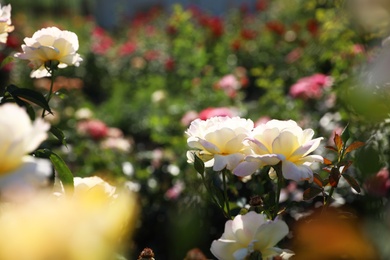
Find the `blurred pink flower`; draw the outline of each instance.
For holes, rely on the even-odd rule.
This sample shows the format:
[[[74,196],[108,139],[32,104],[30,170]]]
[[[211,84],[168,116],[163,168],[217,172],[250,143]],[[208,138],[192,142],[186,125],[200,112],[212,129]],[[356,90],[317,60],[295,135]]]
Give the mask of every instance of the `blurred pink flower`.
[[[267,116],[263,116],[256,120],[255,122],[255,127],[256,127],[262,124],[266,124],[267,122],[271,120],[271,118]]]
[[[196,111],[190,110],[185,113],[181,119],[181,123],[183,126],[187,126],[191,124],[190,123],[194,120],[198,118],[198,113]]]
[[[375,196],[379,197],[383,197],[387,195],[390,188],[390,180],[389,171],[387,168],[383,168],[374,176],[372,176],[365,181],[364,185],[368,193]]]
[[[217,90],[218,89],[221,89],[225,91],[226,95],[232,98],[236,96],[237,92],[241,87],[241,85],[237,78],[232,74],[228,74],[221,78],[216,85]]]
[[[318,99],[322,96],[324,87],[325,88],[331,86],[333,82],[332,78],[323,74],[318,73],[311,76],[302,78],[298,80],[299,81],[292,86],[291,87],[289,93],[292,97],[296,98],[309,99]]]
[[[237,116],[237,112],[227,107],[219,107],[213,108],[215,107],[210,107],[201,111],[198,116],[201,120],[205,120],[214,117],[219,116],[223,116],[232,117]]]
[[[107,53],[109,49],[113,46],[113,41],[109,35],[102,28],[98,27],[97,27],[93,29],[92,34],[92,43],[91,50],[96,54],[103,55]]]
[[[290,64],[295,62],[295,61],[299,60],[302,55],[302,49],[298,47],[299,48],[296,48],[287,54],[285,58],[286,62]]]
[[[180,182],[176,182],[171,188],[166,191],[165,196],[168,200],[176,200],[180,195],[184,189],[184,183],[179,181]]]
[[[92,120],[87,120],[79,122],[77,126],[77,129],[79,133],[87,135],[96,140],[101,139],[107,136],[108,132],[108,128],[105,123],[99,120],[94,119]]]

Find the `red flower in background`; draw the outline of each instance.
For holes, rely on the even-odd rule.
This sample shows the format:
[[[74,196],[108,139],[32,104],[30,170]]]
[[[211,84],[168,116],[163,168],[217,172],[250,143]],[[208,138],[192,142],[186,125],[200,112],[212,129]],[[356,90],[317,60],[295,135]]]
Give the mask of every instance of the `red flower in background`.
[[[318,20],[312,19],[311,19],[307,22],[306,26],[308,31],[314,36],[316,36],[318,33],[319,29],[319,25],[317,21]]]
[[[79,133],[87,135],[96,140],[102,139],[103,138],[107,136],[109,130],[106,124],[103,122],[99,120],[84,120],[86,121],[82,121],[77,124],[77,129]]]
[[[144,55],[145,59],[149,61],[153,61],[158,59],[160,55],[160,52],[156,50],[150,50],[146,51]]]
[[[281,22],[277,21],[270,21],[266,23],[266,27],[271,31],[276,33],[277,34],[282,35],[285,33],[285,29],[284,25]]]
[[[248,29],[243,29],[241,32],[241,37],[246,40],[251,40],[256,38],[257,34],[258,33],[254,30]]]
[[[130,55],[136,51],[137,47],[137,45],[133,42],[130,41],[125,43],[121,46],[120,45],[118,53],[121,57],[122,56]]]
[[[266,0],[257,0],[256,3],[255,7],[256,9],[256,10],[260,11],[264,11],[268,6],[268,1]]]
[[[224,31],[223,23],[221,19],[218,17],[203,16],[199,18],[199,23],[205,27],[207,27],[211,32],[214,37],[219,37],[223,35]]]
[[[367,190],[368,193],[375,196],[379,197],[383,197],[387,195],[387,194],[390,189],[390,180],[389,171],[387,168],[383,168],[374,176],[372,176],[368,179],[366,181],[364,185]]]
[[[168,58],[165,63],[165,68],[167,71],[171,71],[174,70],[175,66],[175,60],[172,58]]]
[[[234,51],[238,51],[240,49],[241,45],[241,44],[240,40],[235,40],[231,43],[231,47]]]
[[[314,75],[307,77],[302,78],[290,88],[289,94],[293,97],[295,98],[310,99],[317,99],[321,97],[323,92],[323,89],[331,86],[333,81],[332,78],[323,74],[314,74]]]
[[[95,27],[92,32],[92,43],[91,50],[96,54],[103,55],[107,53],[109,49],[113,46],[113,41],[111,37],[106,33],[104,29],[99,27]]]

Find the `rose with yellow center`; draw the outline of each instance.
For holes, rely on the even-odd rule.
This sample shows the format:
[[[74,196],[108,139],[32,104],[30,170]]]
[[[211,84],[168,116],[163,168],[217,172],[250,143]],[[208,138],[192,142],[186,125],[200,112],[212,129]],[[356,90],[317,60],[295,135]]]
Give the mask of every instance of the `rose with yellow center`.
[[[254,125],[251,120],[238,117],[213,117],[206,120],[195,119],[191,124],[186,133],[189,136],[187,140],[188,146],[197,150],[188,152],[187,156],[190,162],[193,161],[193,152],[204,161],[206,167],[213,167],[213,170],[220,171],[224,169],[233,170],[245,157],[250,152],[249,147],[246,143],[245,140],[249,135]]]
[[[79,47],[78,38],[75,33],[68,31],[63,31],[55,27],[48,27],[35,32],[31,38],[26,37],[22,46],[23,53],[16,53],[14,57],[24,60],[29,60],[33,70],[30,76],[34,78],[38,78],[50,76],[51,71],[48,71],[46,67],[48,63],[54,62],[58,62],[58,68],[64,68],[68,66],[79,66],[82,59],[77,52]]]
[[[250,140],[253,154],[246,156],[245,160],[234,169],[233,174],[240,176],[246,176],[252,174],[259,168],[265,165],[275,165],[282,161],[282,170],[284,178],[297,181],[307,180],[312,181],[313,177],[313,173],[310,167],[313,162],[323,162],[323,157],[319,155],[308,155],[318,148],[322,137],[313,139],[314,133],[313,129],[303,129],[298,126],[296,122],[291,120],[286,121],[272,120],[264,124],[257,126],[253,131]]]

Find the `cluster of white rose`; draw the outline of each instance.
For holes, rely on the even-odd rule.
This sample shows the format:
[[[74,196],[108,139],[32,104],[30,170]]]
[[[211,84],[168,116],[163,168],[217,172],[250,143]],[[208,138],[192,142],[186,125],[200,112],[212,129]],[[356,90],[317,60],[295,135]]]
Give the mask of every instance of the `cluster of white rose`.
[[[310,167],[313,162],[322,162],[323,158],[319,155],[309,155],[319,147],[322,137],[313,139],[314,133],[312,129],[303,129],[294,121],[271,120],[255,127],[251,120],[238,117],[213,117],[206,120],[197,119],[193,121],[186,132],[188,136],[187,143],[193,150],[187,152],[188,162],[194,162],[194,154],[203,161],[206,167],[211,167],[215,171],[230,170],[233,174],[243,177],[251,175],[263,166],[274,166],[280,164],[284,178],[296,181],[313,180],[313,172]],[[228,220],[225,225],[225,231],[221,238],[212,242],[211,251],[220,260],[241,260],[246,259],[255,253],[261,253],[261,259],[272,259],[275,255],[287,260],[294,254],[290,251],[281,249],[275,246],[280,240],[288,234],[289,230],[285,222],[281,220],[268,220],[266,214],[259,214],[252,211],[244,215],[238,215],[232,220]]]
[[[310,155],[319,145],[323,137],[313,139],[314,133],[313,129],[307,129],[303,130],[295,121],[290,120],[286,121],[276,120],[272,120],[254,127],[254,123],[249,119],[245,119],[238,117],[214,117],[207,120],[195,119],[185,133],[189,136],[187,140],[188,146],[195,150],[190,151],[186,154],[190,162],[194,161],[193,154],[195,154],[204,161],[206,167],[213,167],[213,171],[220,171],[226,168],[238,176],[244,177],[252,174],[265,165],[273,166],[281,163],[284,178],[296,181],[306,180],[313,181],[313,172],[310,167],[313,162],[322,162],[323,158],[319,155]]]

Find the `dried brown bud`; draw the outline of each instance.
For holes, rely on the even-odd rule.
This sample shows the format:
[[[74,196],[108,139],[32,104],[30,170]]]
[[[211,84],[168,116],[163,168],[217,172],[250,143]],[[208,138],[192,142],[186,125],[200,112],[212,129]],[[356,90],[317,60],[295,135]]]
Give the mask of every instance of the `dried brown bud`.
[[[185,258],[183,259],[186,260],[207,260],[206,256],[203,253],[200,249],[196,248],[194,248],[187,252],[187,254]]]
[[[255,207],[264,205],[263,204],[263,202],[260,196],[256,195],[252,197],[251,197],[249,202],[250,206]]]
[[[138,258],[138,260],[154,260],[154,253],[152,249],[150,248],[144,248],[142,252],[140,254]]]

